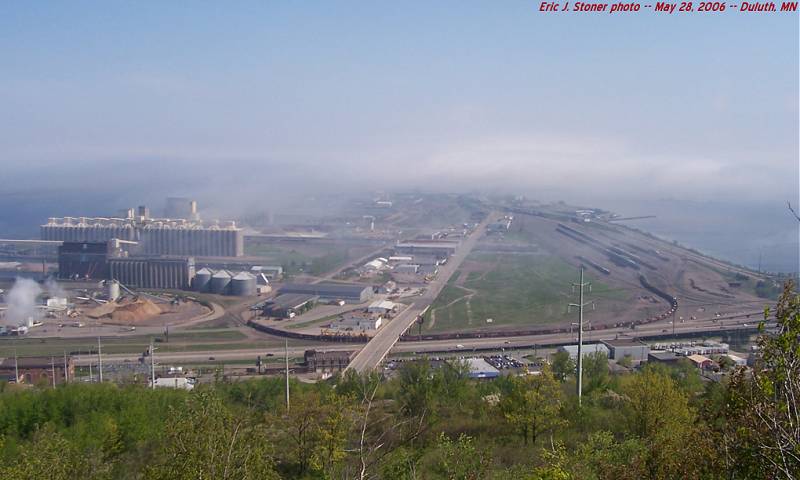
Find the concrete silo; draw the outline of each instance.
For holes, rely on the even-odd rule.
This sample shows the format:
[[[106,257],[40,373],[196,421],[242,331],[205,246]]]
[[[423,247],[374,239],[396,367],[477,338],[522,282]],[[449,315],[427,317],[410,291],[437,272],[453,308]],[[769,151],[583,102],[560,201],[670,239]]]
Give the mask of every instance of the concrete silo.
[[[226,293],[228,287],[231,281],[231,276],[228,272],[224,270],[220,270],[214,274],[211,278],[210,285],[210,292],[217,294],[222,294]]]
[[[231,279],[231,294],[237,296],[252,296],[256,294],[256,277],[246,272],[240,272]]]

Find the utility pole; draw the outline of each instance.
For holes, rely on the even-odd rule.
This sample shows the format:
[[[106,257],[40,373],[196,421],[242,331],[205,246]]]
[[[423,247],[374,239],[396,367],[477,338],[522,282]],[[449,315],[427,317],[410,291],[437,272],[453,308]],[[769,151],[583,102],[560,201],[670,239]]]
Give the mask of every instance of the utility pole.
[[[92,368],[92,363],[90,359],[89,366],[90,382],[94,383],[94,380]]]
[[[579,315],[578,322],[578,339],[577,362],[577,395],[579,407],[581,405],[582,387],[582,372],[583,354],[582,350],[583,336],[583,311],[584,307],[593,303],[592,301],[584,302],[584,288],[588,287],[591,292],[591,284],[587,282],[584,282],[584,267],[581,265],[580,272],[580,279],[578,284],[573,283],[573,289],[578,288],[579,296],[579,300],[577,304],[572,303],[567,307],[577,307]]]
[[[102,360],[101,341],[99,336],[98,338],[98,364],[99,378],[99,382],[102,383],[103,381],[103,373]]]
[[[673,311],[672,318],[672,334],[673,338],[675,337],[675,333],[676,329],[675,324],[676,311]]]
[[[54,389],[56,386],[55,368],[54,359],[51,355],[51,367],[52,385]]]
[[[17,352],[16,347],[14,351],[15,371],[15,384],[19,383],[19,379],[18,362]]]
[[[285,398],[287,413],[289,412],[290,404],[289,381],[289,369],[288,346],[288,339],[285,339]]]
[[[151,371],[151,387],[154,391],[155,387],[155,370],[154,351],[154,347],[152,339],[151,340],[150,345],[150,349]]]
[[[66,352],[64,349],[64,377],[65,383],[67,383],[69,379],[68,378],[68,364],[67,359]]]

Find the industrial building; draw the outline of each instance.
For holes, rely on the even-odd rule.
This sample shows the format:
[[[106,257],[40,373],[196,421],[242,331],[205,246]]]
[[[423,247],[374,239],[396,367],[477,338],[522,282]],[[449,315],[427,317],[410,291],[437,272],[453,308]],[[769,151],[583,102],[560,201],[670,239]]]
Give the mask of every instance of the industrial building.
[[[291,294],[298,294],[315,295],[319,297],[323,300],[343,300],[349,303],[363,303],[373,297],[373,288],[367,285],[323,282],[315,284],[286,284],[280,289],[280,293]]]
[[[310,309],[319,298],[318,296],[306,294],[281,294],[266,302],[263,307],[263,312],[266,316],[285,318],[291,318],[304,311]]]
[[[280,278],[283,274],[283,270],[282,266],[264,266],[258,265],[250,267],[251,273],[256,274],[261,274],[265,275],[267,279],[271,280],[275,280]]]
[[[381,314],[358,311],[345,313],[336,320],[331,323],[330,328],[337,331],[356,332],[373,332],[379,329],[383,322],[383,318]]]
[[[395,255],[398,256],[410,255],[414,256],[421,255],[432,255],[440,259],[444,259],[454,254],[460,242],[441,240],[413,240],[400,242],[395,247]]]
[[[342,351],[336,351],[324,352],[313,350],[307,350],[304,354],[305,363],[308,369],[317,373],[324,373],[344,370],[348,365],[351,358],[352,352]]]
[[[192,219],[149,218],[149,210],[145,207],[139,207],[138,214],[134,214],[132,209],[128,210],[124,218],[82,217],[49,218],[47,224],[40,226],[41,239],[70,242],[104,242],[115,238],[139,243],[139,254],[223,257],[233,257],[242,256],[244,252],[243,231],[232,222],[212,222],[208,224]]]
[[[648,355],[650,351],[650,347],[646,344],[637,340],[631,339],[617,339],[613,340],[602,341],[609,350],[609,358],[618,361],[629,355],[634,362],[642,362],[647,361]]]
[[[658,363],[662,363],[668,365],[675,365],[681,358],[685,358],[671,351],[651,351],[648,355],[648,362]]]
[[[192,257],[167,258],[157,257],[120,257],[118,258],[110,258],[108,262],[109,270],[109,278],[129,287],[134,288],[172,289],[188,289],[192,284],[195,274],[195,263]]]
[[[401,264],[394,267],[394,272],[398,274],[417,274],[420,267],[420,265],[414,264]]]
[[[110,242],[64,242],[58,249],[58,277],[65,279],[109,279],[109,269],[108,262],[109,258],[116,255]]]
[[[608,358],[610,354],[610,350],[604,343],[595,343],[593,344],[584,344],[582,347],[582,353],[584,357],[588,355],[593,355],[598,352],[603,354]],[[567,345],[561,346],[556,350],[566,352],[570,355],[570,359],[576,360],[578,356],[578,344]]]
[[[0,375],[12,382],[31,384],[41,384],[52,385],[55,374],[55,384],[62,384],[74,377],[74,365],[71,357],[42,357],[10,357],[3,359],[0,363]]]
[[[367,312],[371,313],[375,313],[385,315],[395,311],[397,307],[396,303],[386,300],[378,300],[371,303],[367,308]]]
[[[495,378],[500,376],[500,371],[496,368],[488,363],[484,358],[467,358],[465,361],[469,371],[468,376],[476,379]]]
[[[703,355],[696,354],[686,357],[689,361],[699,369],[702,370],[706,370],[713,369],[717,367],[716,363],[711,359]]]

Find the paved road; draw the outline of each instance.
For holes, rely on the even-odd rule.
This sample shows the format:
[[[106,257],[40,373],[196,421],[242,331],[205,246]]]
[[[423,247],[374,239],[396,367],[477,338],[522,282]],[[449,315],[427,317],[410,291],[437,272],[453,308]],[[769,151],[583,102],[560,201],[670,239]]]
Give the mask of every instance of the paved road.
[[[552,344],[570,344],[576,341],[575,334],[556,334],[510,337],[398,342],[392,350],[399,353],[438,353],[462,351],[466,354],[474,349],[524,348],[535,345]],[[161,364],[178,363],[205,363],[212,357],[218,362],[249,359],[254,359],[260,354],[263,358],[269,354],[281,358],[284,354],[284,347],[272,348],[261,348],[207,351],[156,353],[156,361]],[[584,337],[586,342],[613,339],[617,337],[630,337],[663,334],[665,329],[671,334],[672,326],[665,321],[652,324],[643,325],[632,331],[626,328],[586,332]],[[676,325],[676,336],[689,333],[705,332],[709,337],[720,331],[720,323],[711,319],[699,319],[690,323]],[[301,357],[306,349],[313,348],[326,351],[356,351],[362,344],[331,344],[327,345],[306,346],[298,345],[289,346],[289,355],[293,357]],[[756,314],[747,319],[743,315],[735,320],[725,320],[723,325],[727,330],[743,328],[753,328],[762,317]],[[103,354],[103,363],[134,362],[138,360],[138,354]],[[97,364],[97,355],[79,355],[74,357],[77,365]]]
[[[396,343],[401,335],[416,321],[417,316],[426,310],[435,300],[450,278],[473,248],[484,232],[489,222],[497,216],[496,212],[491,212],[462,243],[453,256],[441,267],[435,279],[429,283],[427,288],[423,294],[415,299],[410,306],[377,332],[375,336],[369,341],[355,357],[347,368],[352,369],[360,373],[368,371],[377,367]]]

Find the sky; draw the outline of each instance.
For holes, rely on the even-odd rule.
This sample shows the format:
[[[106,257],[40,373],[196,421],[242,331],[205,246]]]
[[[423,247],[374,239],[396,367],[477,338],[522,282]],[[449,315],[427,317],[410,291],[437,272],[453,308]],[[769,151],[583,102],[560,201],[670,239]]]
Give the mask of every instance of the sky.
[[[691,14],[545,14],[535,1],[262,1],[225,2],[184,1],[0,2],[0,178],[9,192],[21,197],[44,189],[63,198],[82,192],[104,192],[108,198],[131,198],[148,191],[219,199],[234,197],[246,203],[279,202],[286,191],[334,191],[367,185],[383,190],[404,189],[508,191],[545,199],[623,206],[678,201],[756,206],[785,212],[785,201],[798,202],[798,56],[798,14],[695,13]],[[783,236],[793,234],[788,221]]]

